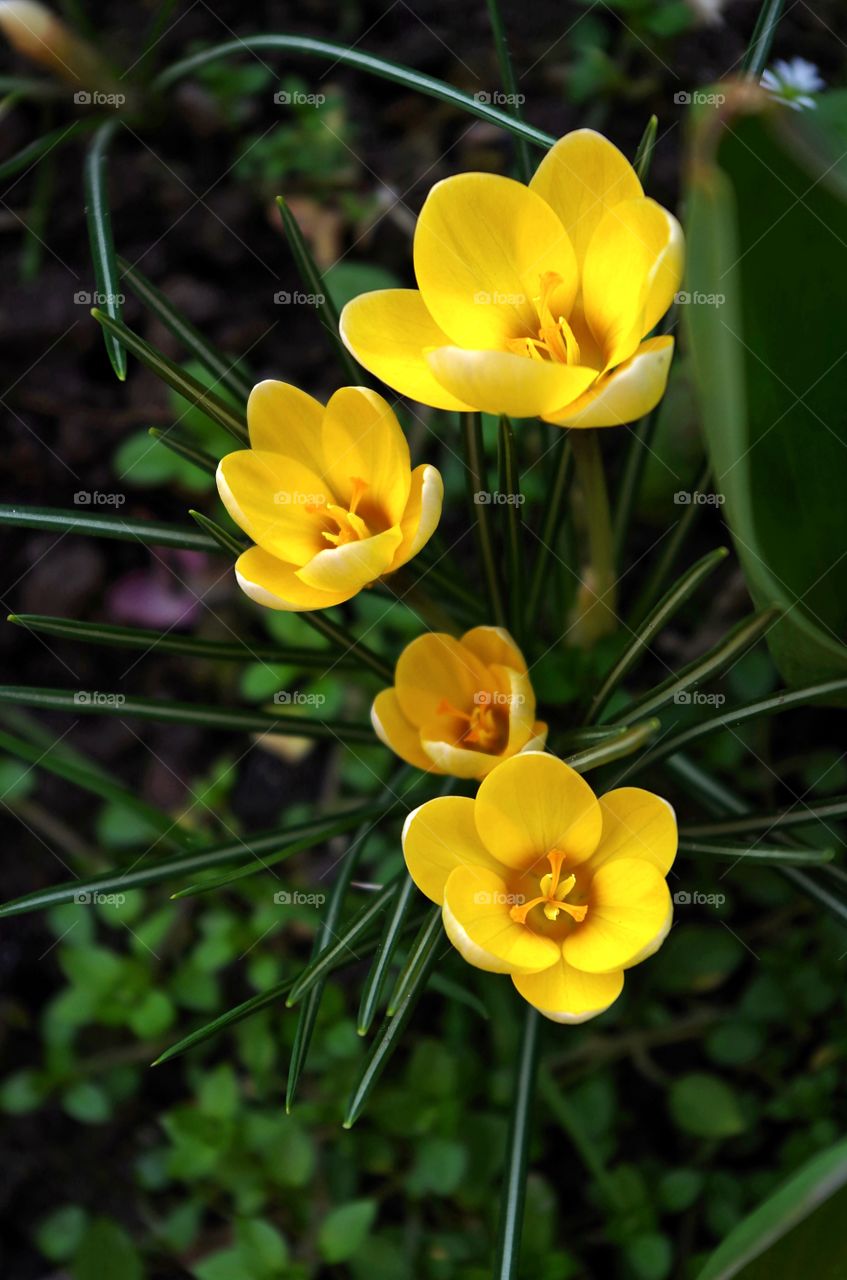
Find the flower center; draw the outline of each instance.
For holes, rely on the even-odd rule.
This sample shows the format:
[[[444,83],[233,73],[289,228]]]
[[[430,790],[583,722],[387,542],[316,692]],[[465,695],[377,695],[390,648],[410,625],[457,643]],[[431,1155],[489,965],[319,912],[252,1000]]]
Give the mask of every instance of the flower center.
[[[557,921],[560,912],[564,912],[578,922],[584,920],[588,906],[569,903],[565,900],[574,889],[576,884],[576,877],[572,874],[562,877],[562,865],[566,856],[563,851],[555,848],[549,851],[547,855],[551,870],[540,878],[539,885],[540,895],[511,908],[510,913],[512,919],[519,924],[526,924],[528,913],[537,906],[542,905],[545,917],[551,921]]]
[[[508,713],[506,708],[488,701],[475,705],[470,712],[461,711],[450,703],[448,699],[442,698],[435,712],[440,716],[448,715],[459,719],[466,724],[460,735],[460,745],[491,754],[499,753],[504,749],[508,736]]]
[[[352,542],[369,538],[372,532],[363,518],[357,514],[357,508],[364,494],[369,487],[367,482],[357,477],[351,477],[352,493],[348,509],[336,504],[311,504],[306,508],[309,513],[328,517],[331,522],[330,528],[323,530],[321,535],[326,542],[336,547],[348,544]]]
[[[513,353],[527,356],[535,360],[547,360],[570,365],[579,364],[581,355],[579,344],[570,325],[564,315],[558,312],[555,295],[563,281],[557,272],[547,271],[540,276],[539,294],[532,299],[536,310],[538,321],[537,335],[508,340],[507,347]]]

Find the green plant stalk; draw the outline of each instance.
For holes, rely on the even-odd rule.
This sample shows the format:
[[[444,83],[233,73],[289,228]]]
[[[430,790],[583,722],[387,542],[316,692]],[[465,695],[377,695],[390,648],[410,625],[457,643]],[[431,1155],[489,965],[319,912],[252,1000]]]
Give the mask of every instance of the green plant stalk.
[[[803,849],[757,843],[752,846],[748,844],[736,845],[718,841],[695,840],[688,838],[681,838],[679,844],[679,853],[683,855],[702,856],[735,863],[743,861],[750,861],[761,863],[798,864],[823,864],[831,861],[835,855],[834,849]]]
[[[461,414],[464,445],[468,500],[475,529],[478,549],[482,563],[491,615],[498,626],[507,627],[507,619],[501,592],[492,532],[489,503],[477,499],[489,494],[480,414],[476,413]]]
[[[506,1164],[501,1193],[500,1214],[493,1280],[516,1280],[518,1273],[526,1189],[528,1156],[531,1133],[531,1115],[535,1096],[538,1068],[541,1016],[533,1006],[527,1004],[520,1055],[517,1062],[507,1143]]]
[[[561,521],[563,505],[570,483],[573,466],[573,455],[568,435],[563,431],[558,447],[558,454],[552,487],[545,507],[543,520],[527,603],[527,617],[533,627],[537,625],[542,591],[546,580],[549,557],[554,554],[553,546]]]
[[[677,558],[697,518],[703,510],[702,505],[692,502],[686,507],[684,512],[671,532],[664,540],[664,544],[654,569],[634,606],[630,625],[634,628],[638,627],[661,594],[672,571]],[[706,462],[694,485],[694,492],[703,492],[708,484],[710,475],[710,464]]]
[[[762,830],[768,831],[773,828],[808,825],[831,818],[847,818],[847,796],[838,796],[822,802],[793,808],[765,815],[756,815],[711,823],[687,825],[680,828],[680,837],[697,838],[740,834]]]
[[[371,745],[374,741],[373,731],[369,725],[347,723],[339,721],[317,721],[302,716],[274,715],[241,708],[223,708],[198,704],[98,692],[98,699],[79,700],[87,691],[24,686],[0,686],[0,702],[83,715],[89,714],[136,718],[215,729],[256,733],[272,733]],[[119,703],[101,701],[109,696],[122,699]]]
[[[290,989],[292,978],[287,978],[265,991],[253,996],[190,1033],[170,1046],[151,1063],[153,1067],[161,1065],[211,1038],[225,1029],[247,1018],[276,1001]]]
[[[633,167],[642,185],[646,185],[652,162],[658,127],[658,117],[654,114],[650,118],[639,143],[633,161]]]
[[[752,79],[759,80],[766,66],[775,34],[784,6],[784,0],[763,0],[753,33],[742,63],[742,70]]]
[[[661,722],[655,717],[626,729],[624,733],[617,734],[577,753],[566,757],[565,762],[576,771],[582,773],[630,755],[636,752],[656,735],[661,727]]]
[[[514,69],[510,53],[508,39],[500,7],[499,0],[487,0],[488,14],[497,53],[501,81],[503,88],[510,99],[511,113],[519,123],[522,119],[520,101]],[[519,174],[522,181],[528,184],[533,174],[533,168],[527,141],[525,137],[516,135],[516,151]]]
[[[334,623],[322,612],[301,612],[298,617],[335,646],[343,656],[354,658],[390,684],[394,681],[393,669],[387,662],[362,642],[354,638],[343,628]]]
[[[13,504],[0,504],[0,525],[39,529],[59,533],[75,533],[89,536],[113,538],[119,540],[217,554],[222,550],[215,540],[196,530],[149,520],[132,520],[117,516],[89,513],[83,508],[73,511],[51,508],[21,506]]]
[[[419,930],[411,946],[402,970],[398,976],[386,1009],[386,1014],[389,1019],[402,1007],[409,991],[415,984],[422,966],[437,946],[442,936],[442,912],[439,906],[429,906]]]
[[[492,124],[496,125],[546,151],[556,142],[556,138],[462,92],[451,85],[401,65],[387,61],[359,50],[326,41],[281,33],[247,36],[202,50],[172,64],[152,82],[153,91],[163,91],[205,65],[232,56],[240,56],[262,50],[320,58],[334,65],[340,64],[386,79],[403,87],[435,98]]]
[[[106,315],[114,322],[119,323],[121,318],[120,285],[111,224],[111,213],[108,200],[108,183],[107,168],[108,150],[119,123],[116,117],[98,127],[86,156],[84,171],[85,206],[97,293],[103,298]],[[126,352],[117,334],[104,324],[104,341],[112,368],[120,381],[125,381],[127,369]]]
[[[217,470],[217,460],[211,455],[200,449],[171,429],[166,431],[155,427],[149,427],[148,432],[152,439],[180,457],[190,462],[202,472],[213,477]]]
[[[175,653],[203,659],[291,665],[307,669],[326,670],[329,666],[348,669],[357,665],[350,656],[338,658],[329,650],[271,646],[237,641],[227,642],[194,638],[174,632],[160,633],[146,629],[124,627],[103,623],[93,623],[43,615],[23,614],[9,614],[7,621],[33,632],[53,635],[85,643],[97,644],[122,649]]]
[[[624,555],[631,525],[633,512],[639,491],[648,454],[658,424],[661,402],[632,429],[613,518],[614,548],[615,561],[619,574],[623,565]]]
[[[588,1138],[575,1106],[558,1086],[548,1068],[543,1065],[539,1072],[538,1089],[545,1106],[567,1135],[591,1176],[608,1204],[621,1212],[627,1208],[618,1189],[618,1185],[608,1172],[595,1144]]]
[[[337,936],[335,943],[323,951],[304,969],[295,982],[286,1002],[287,1007],[293,1007],[327,973],[338,958],[345,956],[354,960],[359,958],[353,950],[353,944],[369,932],[381,913],[393,899],[399,887],[399,877],[387,885],[355,916],[341,935]]]
[[[242,445],[249,443],[248,434],[243,415],[239,415],[230,405],[162,353],[156,350],[119,320],[95,307],[91,312],[93,318],[127,350],[176,392],[205,414],[209,419],[224,428]]]
[[[617,584],[610,510],[598,430],[590,429],[574,429],[570,434],[578,484],[582,492],[587,545],[587,566],[583,572],[576,603],[569,627],[570,643],[589,648],[598,639],[615,631],[618,625],[616,610]]]
[[[591,703],[584,721],[589,724],[597,720],[611,697],[625,677],[648,648],[657,635],[704,581],[729,555],[728,549],[721,547],[701,558],[666,594],[644,621],[606,677]]]
[[[498,447],[499,455],[499,484],[501,492],[514,500],[504,503],[503,513],[505,557],[507,585],[506,593],[510,632],[520,647],[523,643],[525,615],[524,602],[524,554],[521,509],[520,473],[514,432],[507,416],[501,416],[499,423]]]
[[[357,1025],[358,1034],[363,1037],[369,1032],[385,987],[391,964],[411,906],[416,894],[416,886],[408,875],[400,889],[392,909],[387,915],[383,931],[374,960],[362,990]]]
[[[138,299],[154,313],[185,348],[216,378],[218,385],[227,389],[238,399],[246,401],[252,388],[252,380],[241,373],[236,365],[217,350],[137,267],[118,257],[117,261],[123,277],[128,283]]]

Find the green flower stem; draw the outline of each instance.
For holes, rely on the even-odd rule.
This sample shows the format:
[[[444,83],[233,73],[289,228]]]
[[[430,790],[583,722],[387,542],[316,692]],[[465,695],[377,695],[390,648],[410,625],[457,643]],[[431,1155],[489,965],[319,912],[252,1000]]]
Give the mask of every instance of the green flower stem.
[[[759,80],[766,66],[777,27],[784,5],[784,0],[764,0],[749,44],[742,63],[742,69],[752,79]]]
[[[298,617],[317,632],[332,643],[343,655],[356,659],[389,683],[393,683],[394,676],[391,666],[360,641],[356,640],[343,628],[334,623],[322,612],[301,612]]]
[[[477,413],[462,414],[469,505],[472,511],[491,613],[494,621],[498,626],[507,627],[507,620],[499,580],[493,539],[490,504],[486,501],[480,501],[479,497],[487,497],[490,492],[486,473],[481,421],[481,415]]]
[[[501,1194],[501,1206],[496,1257],[493,1280],[515,1280],[518,1270],[526,1188],[528,1152],[531,1134],[531,1113],[535,1094],[538,1069],[541,1016],[532,1006],[527,1005],[525,1017],[522,1043],[515,1078],[507,1147],[505,1174]]]
[[[562,438],[557,447],[558,454],[552,486],[546,502],[541,532],[538,536],[539,544],[529,590],[526,613],[529,624],[533,627],[537,624],[543,589],[547,580],[547,569],[550,556],[555,554],[554,543],[562,521],[562,508],[569,488],[573,467],[573,453],[568,435],[563,430]]]
[[[520,122],[522,117],[516,79],[509,49],[508,40],[498,0],[487,0],[488,13],[496,48],[502,85],[510,100],[510,110],[515,119]],[[519,174],[522,181],[528,184],[534,172],[527,141],[519,134],[516,138],[516,149]]]
[[[670,576],[677,558],[695,521],[704,510],[703,504],[691,502],[684,508],[684,512],[664,541],[658,561],[634,607],[630,625],[637,628],[661,595]],[[710,465],[706,462],[693,487],[695,492],[703,492],[708,487],[710,474]]]
[[[617,584],[614,557],[614,544],[608,495],[598,434],[594,429],[575,429],[570,435],[576,470],[576,477],[582,493],[584,509],[583,513],[587,537],[587,560],[569,632],[571,642],[582,647],[589,647],[598,639],[616,630],[618,623],[616,609]]]
[[[525,619],[524,598],[524,554],[521,507],[520,471],[513,428],[507,416],[501,416],[499,423],[498,445],[499,461],[499,485],[501,493],[508,495],[511,500],[505,503],[503,509],[503,544],[506,550],[505,563],[509,626],[512,634],[519,646],[523,644],[523,636]]]

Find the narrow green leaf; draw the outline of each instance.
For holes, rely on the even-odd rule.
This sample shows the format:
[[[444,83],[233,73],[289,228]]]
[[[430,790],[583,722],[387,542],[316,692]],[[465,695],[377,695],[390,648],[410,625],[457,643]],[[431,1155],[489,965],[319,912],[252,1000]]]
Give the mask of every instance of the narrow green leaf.
[[[136,266],[131,265],[122,258],[117,258],[124,278],[139,300],[152,311],[193,356],[216,378],[217,384],[229,391],[239,400],[247,400],[253,385],[251,378],[240,371],[238,365],[219,352]]]
[[[356,665],[354,659],[348,656],[337,657],[327,649],[276,647],[245,641],[226,642],[188,637],[174,632],[160,633],[151,630],[32,614],[10,614],[8,621],[36,633],[50,634],[84,643],[99,644],[123,649],[180,654],[204,659],[293,665],[300,668],[322,670],[339,667],[349,668]]]
[[[158,1066],[184,1053],[190,1049],[212,1038],[230,1026],[249,1017],[254,1013],[274,1003],[290,989],[292,979],[288,978],[265,991],[257,994],[196,1029],[165,1050],[151,1065]]]
[[[779,615],[781,610],[776,608],[765,610],[737,624],[717,646],[669,678],[631,706],[615,721],[622,726],[655,713],[672,701],[684,701],[688,690],[713,678],[736,660],[763,636]]]
[[[369,931],[396,894],[399,886],[399,877],[387,885],[363,908],[357,913],[332,945],[320,953],[304,970],[296,981],[286,1003],[289,1008],[297,1003],[306,993],[330,971],[336,961],[345,957],[347,964],[361,958],[353,948]]]
[[[607,743],[621,736],[625,727],[617,724],[602,725],[586,726],[577,729],[567,730],[557,737],[557,750],[564,754],[601,743]]]
[[[608,1204],[620,1212],[626,1212],[628,1206],[619,1188],[620,1184],[610,1176],[599,1147],[589,1134],[576,1102],[571,1100],[564,1089],[560,1088],[548,1068],[542,1065],[539,1072],[538,1091],[548,1112],[560,1125]]]
[[[354,638],[342,627],[331,621],[324,612],[304,612],[297,615],[300,619],[333,644],[341,654],[365,665],[389,683],[393,684],[394,672],[388,663],[362,642]]]
[[[57,752],[42,749],[0,729],[0,749],[33,766],[59,777],[136,815],[168,846],[177,847],[191,843],[188,833],[182,831],[177,820],[160,811],[126,788],[97,765],[80,763]]]
[[[651,450],[651,446],[659,420],[662,401],[652,411],[631,429],[624,466],[616,499],[613,518],[614,556],[619,574],[623,567],[627,541],[630,532],[633,511],[639,493],[646,462]]]
[[[536,554],[527,603],[527,618],[530,626],[534,626],[538,618],[542,592],[547,582],[549,557],[555,553],[554,544],[563,521],[563,510],[565,498],[569,489],[573,471],[573,454],[567,434],[562,432],[562,438],[556,446],[557,454],[552,485],[545,502],[544,517],[540,533],[535,535],[539,545]]]
[[[195,882],[176,891],[171,895],[172,899],[177,900],[213,891],[271,869],[278,863],[288,859],[292,853],[308,850],[317,842],[307,836],[298,847],[287,848],[268,855],[260,860],[255,858],[236,868],[222,872],[218,875]],[[380,803],[364,807],[362,811],[365,817],[368,831],[390,815],[394,807]],[[341,834],[349,830],[351,824],[344,818],[340,818],[337,823],[325,832],[324,839]]]
[[[565,762],[578,772],[583,773],[632,754],[637,751],[654,737],[661,727],[660,721],[654,718],[633,726],[625,731],[573,755],[567,757]]]
[[[130,717],[230,731],[280,734],[332,740],[344,743],[356,742],[372,745],[375,739],[371,726],[338,721],[320,721],[301,716],[277,715],[240,708],[228,708],[139,697],[101,691],[38,688],[29,686],[0,686],[0,703],[73,713]]]
[[[407,964],[407,979],[400,996],[396,991],[391,1003],[391,1010],[383,1023],[365,1062],[363,1069],[349,1099],[343,1124],[345,1129],[350,1129],[359,1116],[370,1094],[393,1052],[398,1046],[437,961],[444,941],[440,909],[434,908],[412,948],[411,965]]]
[[[729,709],[700,723],[689,727],[669,737],[633,763],[626,774],[630,774],[655,764],[703,737],[727,727],[735,727],[760,718],[790,710],[796,707],[812,705],[826,701],[836,695],[847,692],[847,677],[779,693],[742,706]]]
[[[612,695],[658,634],[704,581],[728,556],[728,549],[720,547],[704,556],[692,566],[664,596],[634,633],[622,654],[607,675],[591,703],[585,719],[587,724],[597,720]]]
[[[172,64],[152,82],[154,90],[163,90],[213,61],[260,51],[267,51],[316,57],[334,65],[341,64],[386,79],[407,88],[435,98],[508,131],[545,150],[555,144],[555,138],[448,84],[414,70],[347,46],[300,36],[281,34],[264,34],[241,38],[208,48]]]
[[[637,148],[633,163],[633,167],[642,185],[646,185],[651,166],[658,128],[658,117],[654,114],[649,119]]]
[[[532,1127],[532,1111],[535,1097],[538,1067],[541,1016],[533,1006],[526,1005],[523,1034],[513,1087],[505,1168],[501,1191],[499,1224],[493,1280],[517,1280],[526,1190],[528,1156]]]
[[[189,509],[189,514],[201,529],[217,542],[221,549],[239,557],[247,548],[249,544],[239,536],[224,528],[211,518],[194,509]]]
[[[190,462],[203,472],[214,477],[217,470],[217,460],[211,455],[195,446],[172,429],[166,431],[151,426],[147,432],[153,439],[174,453]]]
[[[105,515],[86,512],[84,507],[73,511],[51,508],[0,504],[0,525],[39,529],[62,534],[72,533],[120,540],[217,554],[220,550],[219,545],[212,539],[196,530],[149,520],[132,520],[116,515]]]
[[[243,416],[239,414],[227,403],[190,374],[142,339],[119,320],[95,308],[91,309],[93,318],[125,348],[175,391],[204,413],[207,417],[225,429],[241,444],[248,443],[248,435]]]
[[[120,283],[111,225],[111,212],[109,206],[107,164],[109,147],[119,124],[118,118],[108,121],[97,129],[86,157],[84,169],[85,206],[98,300],[105,308],[106,315],[114,322],[121,322]],[[119,380],[125,381],[127,369],[126,351],[117,335],[107,327],[104,339],[110,362]]]
[[[520,472],[514,432],[507,416],[503,415],[499,421],[498,447],[499,453],[499,482],[501,495],[506,494],[509,499],[502,505],[504,528],[503,544],[506,549],[507,611],[511,633],[520,646],[523,642],[523,635],[525,614],[523,601],[524,591],[524,555],[521,510]]]
[[[688,825],[680,828],[680,837],[695,838],[742,834],[746,832],[812,824],[831,818],[839,819],[847,816],[847,796],[836,796],[823,801],[805,801],[788,809],[769,814],[755,814],[748,817],[730,819],[718,822]]]
[[[487,8],[498,59],[501,82],[510,105],[510,113],[516,121],[522,122],[521,103],[524,97],[518,93],[517,82],[510,53],[508,39],[500,7],[499,0],[487,0]],[[522,181],[528,184],[533,175],[534,170],[526,137],[517,134],[516,148],[519,174]]]
[[[482,562],[491,614],[496,625],[506,627],[507,619],[501,592],[491,524],[491,498],[486,471],[481,419],[480,413],[466,413],[461,415],[464,445],[468,496],[479,552]]]
[[[694,840],[687,838],[681,838],[679,844],[679,853],[695,856],[701,855],[726,861],[751,861],[765,863],[802,864],[820,864],[830,862],[835,855],[833,849],[803,849],[757,843],[737,845],[721,841]]]
[[[423,922],[406,958],[405,963],[397,979],[387,1006],[387,1016],[391,1018],[402,1005],[411,987],[416,981],[422,966],[426,964],[431,951],[437,946],[442,936],[441,931],[442,914],[440,907],[434,906],[427,909]]]
[[[56,151],[66,142],[98,125],[100,121],[77,121],[54,129],[29,143],[20,150],[0,163],[0,182],[9,178],[33,165],[45,154]],[[0,85],[0,93],[4,91]]]
[[[74,880],[30,893],[0,906],[0,917],[16,915],[73,901],[80,894],[92,895],[139,888],[192,875],[242,858],[249,853],[257,857],[273,856],[283,850],[302,846],[303,840],[318,843],[330,831],[337,832],[338,824],[343,821],[347,830],[356,825],[372,812],[372,806],[360,806],[352,809],[305,822],[232,839],[158,862],[139,864],[128,870],[119,868],[85,880]]]
[[[634,606],[630,626],[637,628],[661,595],[672,572],[675,564],[696,520],[705,508],[701,503],[692,502],[684,507],[683,513],[669,534],[664,538],[658,560]],[[704,492],[708,489],[710,478],[710,465],[706,463],[692,488],[694,492]]]
[[[339,335],[339,315],[328,289],[295,217],[283,197],[277,197],[276,201],[291,250],[306,291],[318,299],[317,314],[334,350],[346,380],[351,385],[362,385],[366,380],[365,374],[346,348]]]
[[[775,34],[784,6],[784,0],[763,0],[752,36],[742,62],[742,70],[752,78],[758,80],[761,76],[766,66]]]
[[[359,1035],[364,1036],[368,1033],[379,1005],[398,943],[404,928],[409,910],[416,896],[416,886],[408,875],[403,882],[395,901],[392,910],[388,913],[374,960],[362,990],[357,1025]]]

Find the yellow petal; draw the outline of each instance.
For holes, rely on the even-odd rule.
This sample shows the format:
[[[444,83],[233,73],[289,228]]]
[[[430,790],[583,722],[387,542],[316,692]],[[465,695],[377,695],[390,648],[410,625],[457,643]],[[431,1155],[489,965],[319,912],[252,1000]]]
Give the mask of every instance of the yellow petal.
[[[432,765],[439,773],[464,779],[483,778],[501,763],[504,757],[502,754],[492,754],[456,745],[452,742],[430,735],[434,731],[431,723],[420,730],[421,745]]]
[[[583,301],[586,321],[606,358],[606,368],[614,367],[633,354],[640,340],[669,306],[679,283],[682,262],[681,235],[676,219],[653,200],[642,198],[621,203],[606,213],[594,232],[586,254],[583,273]]]
[[[278,559],[259,547],[251,547],[238,558],[235,567],[237,581],[244,592],[257,603],[269,608],[286,611],[309,611],[331,607],[349,599],[356,591],[328,592],[309,587],[298,578],[295,566]]]
[[[394,527],[372,537],[361,539],[321,551],[297,571],[297,576],[307,585],[325,591],[350,593],[343,598],[348,598],[363,587],[375,581],[388,570],[402,537],[400,529]]]
[[[483,664],[455,638],[445,633],[430,632],[416,638],[402,652],[396,665],[395,686],[403,712],[411,722],[419,726],[430,721],[439,714],[439,706],[445,701],[461,711],[470,711],[474,705],[474,696],[489,688],[489,678]]]
[[[400,524],[402,540],[391,566],[391,572],[415,556],[429,540],[438,525],[442,510],[444,489],[441,474],[435,467],[423,463],[412,471],[409,497]]]
[[[323,420],[322,437],[325,476],[343,507],[348,508],[364,482],[365,487],[355,509],[375,532],[399,524],[409,498],[411,479],[411,468],[408,445],[395,414],[384,398],[373,391],[359,387],[344,387],[333,394],[327,405]]]
[[[442,904],[447,877],[458,867],[465,866],[503,873],[481,843],[476,830],[473,814],[474,801],[468,797],[442,796],[426,802],[407,816],[402,833],[402,847],[407,869],[418,888],[435,903]]]
[[[598,846],[584,869],[592,874],[601,866],[615,859],[624,858],[643,859],[655,866],[662,876],[666,876],[676,856],[678,840],[676,817],[670,804],[659,796],[639,788],[625,786],[598,797],[604,823]]]
[[[461,639],[461,643],[475,653],[483,663],[489,666],[495,664],[512,668],[517,671],[525,673],[527,669],[523,654],[508,631],[502,627],[488,626],[478,626],[464,633]]]
[[[624,978],[622,970],[605,974],[591,974],[575,969],[560,955],[558,962],[540,973],[513,977],[513,982],[519,994],[548,1018],[559,1023],[570,1024],[582,1023],[604,1012],[618,997],[623,989]]]
[[[669,932],[672,920],[672,906],[669,890],[662,874],[652,863],[641,859],[621,857],[611,860],[598,869],[591,881],[586,918],[563,941],[564,958],[574,966],[588,973],[607,973],[634,965],[655,952]]]
[[[550,850],[557,849],[566,853],[566,866],[586,860],[596,848],[602,829],[601,811],[594,793],[582,777],[562,761],[541,752],[524,752],[505,761],[484,780],[477,794],[475,816],[480,837],[491,854],[505,865],[518,869],[547,868],[546,857]]]
[[[509,723],[509,735],[504,755],[511,755],[523,749],[530,739],[535,721],[536,698],[529,674],[510,668],[494,664],[491,670],[505,688],[504,696],[508,701],[503,704],[508,711]]]
[[[273,380],[265,380],[254,386],[247,401],[247,419],[252,449],[281,453],[299,460],[318,473],[322,471],[321,432],[324,406],[311,396],[290,384]]]
[[[581,397],[569,405],[543,416],[545,421],[568,427],[603,427],[624,425],[642,417],[658,404],[665,392],[673,353],[674,339],[670,336],[660,336],[643,341],[631,358],[601,378]]]
[[[421,403],[445,410],[465,411],[471,408],[445,390],[436,380],[424,357],[424,349],[449,344],[450,340],[430,316],[418,290],[390,289],[363,294],[346,304],[340,316],[340,335],[348,349],[364,367],[397,392]]]
[[[440,181],[431,190],[419,216],[414,239],[414,269],[424,303],[435,322],[457,345],[473,348],[497,348],[512,338],[537,334],[538,323],[534,299],[540,295],[542,275],[551,271],[563,278],[556,303],[566,316],[577,293],[578,277],[575,256],[566,231],[547,203],[519,182],[494,174],[466,173]],[[460,400],[466,397],[447,386]]]
[[[518,418],[543,415],[559,406],[576,400],[597,378],[597,370],[579,366],[539,360],[500,350],[468,350],[455,346],[435,348],[427,353],[427,360],[439,382],[478,410],[493,413],[504,413]]]
[[[497,973],[534,973],[549,967],[559,959],[560,947],[552,938],[534,933],[531,929],[512,920],[510,910],[517,900],[503,876],[495,871],[478,866],[459,866],[451,872],[444,887],[443,922],[449,939],[466,960],[478,968]]]
[[[591,236],[606,211],[620,202],[643,196],[643,190],[632,166],[623,154],[605,137],[589,129],[580,129],[565,135],[546,153],[529,185],[554,209],[568,232],[579,264],[583,262]]]
[[[281,454],[251,449],[234,452],[224,457],[219,464],[216,477],[219,495],[230,516],[254,542],[281,559],[300,564],[310,559],[326,544],[320,535],[325,525],[320,509],[335,500],[320,476],[304,464]]]
[[[415,767],[431,772],[434,768],[433,762],[421,746],[420,733],[403,714],[395,689],[390,688],[382,691],[375,697],[371,710],[371,721],[374,729],[380,740],[402,759]]]

